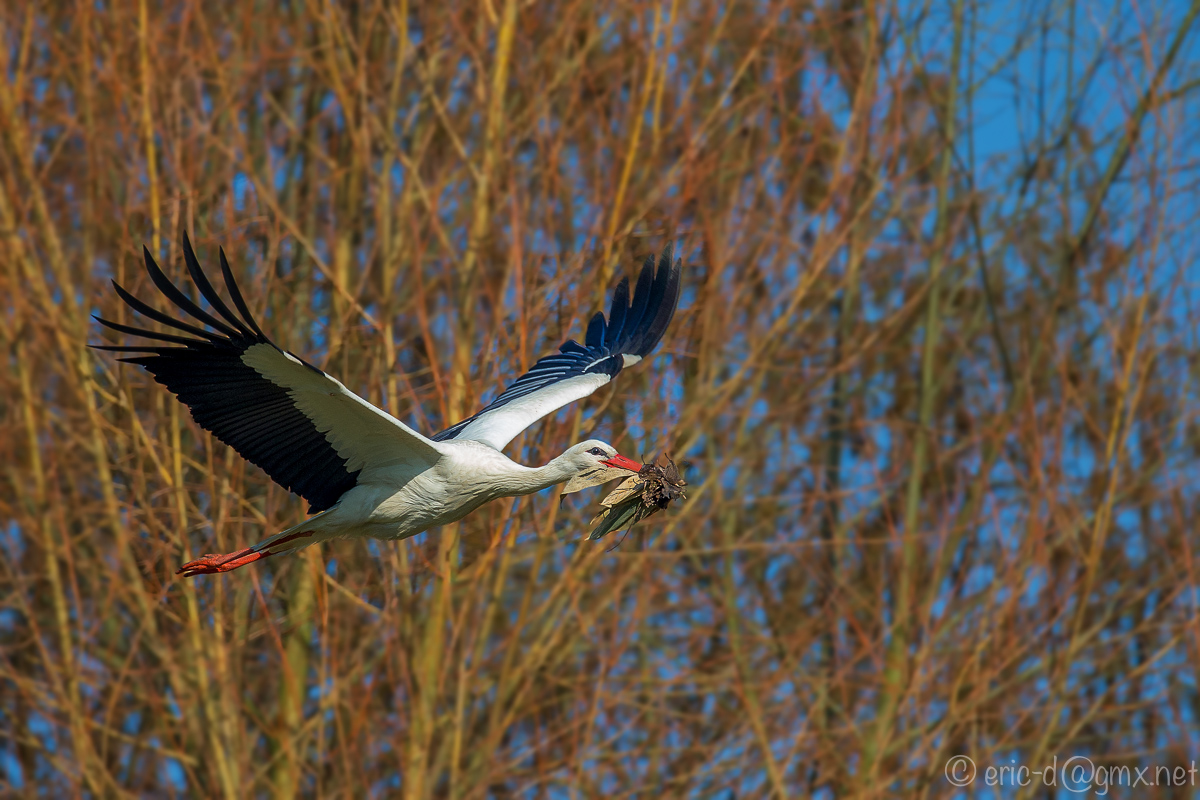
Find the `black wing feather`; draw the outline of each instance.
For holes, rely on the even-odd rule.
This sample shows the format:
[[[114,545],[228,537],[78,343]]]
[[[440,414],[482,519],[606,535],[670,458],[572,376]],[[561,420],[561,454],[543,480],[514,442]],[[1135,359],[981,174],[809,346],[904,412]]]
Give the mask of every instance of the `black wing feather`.
[[[182,245],[186,268],[191,278],[203,296],[214,309],[227,321],[233,325],[242,336],[250,337],[254,335],[240,319],[229,310],[215,290],[200,266],[186,232],[182,236]]]
[[[162,293],[174,304],[197,320],[215,329],[226,336],[238,336],[239,332],[230,328],[204,311],[195,303],[172,284],[153,259],[147,247],[143,246],[143,256],[147,270],[152,280]]]
[[[237,313],[228,307],[205,276],[185,234],[183,248],[188,271],[199,292],[225,322],[204,311],[168,280],[147,249],[143,251],[147,272],[164,297],[193,318],[221,333],[213,333],[166,315],[134,297],[114,281],[117,294],[138,313],[194,338],[148,330],[97,318],[100,323],[114,330],[180,346],[135,345],[131,346],[91,345],[97,349],[137,355],[119,360],[142,366],[189,408],[196,422],[264,471],[276,482],[310,502],[310,514],[332,507],[355,483],[360,470],[351,471],[322,432],[296,407],[288,390],[270,381],[241,359],[250,347],[263,344],[278,348],[260,331],[238,288],[223,251],[219,254],[224,281]],[[297,359],[320,374],[318,368]]]
[[[674,313],[674,305],[677,301],[680,288],[680,275],[678,270],[660,270],[656,274],[650,288],[647,309],[640,322],[639,329],[629,342],[629,348],[642,357],[650,353],[667,330]],[[668,245],[664,255],[669,259],[671,255],[671,246]],[[675,298],[671,305],[663,301],[668,298]]]
[[[234,278],[223,248],[218,248],[219,258],[223,276],[228,291],[242,317],[259,337],[267,339],[257,324],[246,303]]]
[[[528,372],[521,376],[477,414],[459,422],[431,437],[435,441],[451,440],[458,436],[466,426],[480,417],[519,398],[563,380],[584,374],[603,373],[615,378],[624,365],[624,356],[645,357],[655,348],[667,329],[677,307],[681,288],[681,261],[673,259],[673,247],[669,243],[663,250],[656,269],[654,256],[646,257],[630,302],[628,278],[623,278],[614,291],[607,322],[602,312],[593,316],[586,331],[584,345],[569,339],[561,345],[558,352],[539,359]]]
[[[653,264],[653,257],[648,257],[638,277],[631,303],[627,325],[631,331],[638,330],[649,302],[650,288],[653,282],[653,275],[651,271]]]
[[[606,326],[605,316],[602,312],[597,312],[591,319],[585,333],[585,342],[587,348],[596,349],[601,349],[605,346]]]
[[[620,339],[629,310],[629,282],[627,277],[623,277],[614,292],[611,307],[610,316],[607,323],[607,336],[615,341]]]
[[[112,284],[119,297],[128,305],[142,315],[180,331],[202,337],[214,342],[221,341],[222,337],[199,328],[180,321],[154,309],[129,293],[113,279]],[[105,324],[109,324],[105,320],[99,320]]]

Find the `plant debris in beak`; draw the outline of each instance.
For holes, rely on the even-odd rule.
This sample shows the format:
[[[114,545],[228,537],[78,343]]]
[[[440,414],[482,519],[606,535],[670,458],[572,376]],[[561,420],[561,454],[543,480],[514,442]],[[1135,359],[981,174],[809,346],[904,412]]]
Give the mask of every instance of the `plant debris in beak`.
[[[631,476],[600,502],[603,509],[591,520],[596,527],[589,536],[589,541],[595,541],[614,530],[631,527],[638,522],[663,509],[676,499],[686,499],[685,489],[687,485],[674,461],[663,453],[656,462],[644,464],[636,476]]]

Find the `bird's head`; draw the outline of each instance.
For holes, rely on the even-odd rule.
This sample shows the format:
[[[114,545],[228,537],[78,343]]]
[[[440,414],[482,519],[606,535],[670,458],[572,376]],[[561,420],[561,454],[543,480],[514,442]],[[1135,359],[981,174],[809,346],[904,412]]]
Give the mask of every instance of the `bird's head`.
[[[563,489],[564,495],[620,478],[627,477],[640,471],[643,465],[618,453],[614,447],[600,440],[592,439],[575,445],[567,450],[562,456],[576,469],[576,474]]]
[[[627,470],[635,473],[641,470],[642,464],[619,454],[614,447],[600,440],[590,439],[568,449],[566,453],[582,470],[600,467]]]

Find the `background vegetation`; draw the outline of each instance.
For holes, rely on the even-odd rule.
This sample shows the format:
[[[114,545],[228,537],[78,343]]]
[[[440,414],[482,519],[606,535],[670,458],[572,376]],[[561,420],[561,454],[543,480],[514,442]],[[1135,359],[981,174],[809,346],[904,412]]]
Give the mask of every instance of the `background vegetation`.
[[[1196,252],[1200,112],[1196,4],[1052,0],[1008,4],[863,2],[441,2],[437,3],[53,2],[4,3],[0,16],[0,465],[0,793],[19,796],[715,797],[945,795],[947,757],[1036,766],[1079,753],[1107,765],[1176,765],[1197,757],[1198,561]],[[301,519],[304,506],[202,431],[160,386],[83,344],[109,339],[88,316],[128,319],[107,280],[155,295],[139,264],[144,242],[180,277],[179,234],[188,230],[208,265],[223,244],[259,318],[280,344],[308,357],[384,408],[428,432],[472,412],[516,372],[582,328],[615,280],[672,239],[684,249],[687,274],[683,305],[656,360],[518,438],[509,453],[539,464],[593,430],[633,456],[666,450],[691,461],[691,499],[614,544],[581,542],[597,492],[561,505],[555,492],[486,507],[457,527],[396,544],[339,542],[219,577],[181,582],[172,571],[197,553],[234,550]]]

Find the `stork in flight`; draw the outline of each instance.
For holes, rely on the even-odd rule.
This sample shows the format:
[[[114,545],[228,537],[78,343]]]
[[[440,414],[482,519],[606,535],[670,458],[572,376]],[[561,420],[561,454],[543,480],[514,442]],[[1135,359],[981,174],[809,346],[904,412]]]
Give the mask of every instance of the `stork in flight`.
[[[118,296],[135,311],[176,331],[168,334],[96,318],[107,328],[164,343],[95,347],[136,356],[119,359],[142,366],[189,408],[196,422],[264,471],[280,485],[307,500],[313,516],[246,549],[223,555],[209,554],[183,565],[178,572],[186,577],[229,571],[256,561],[336,537],[404,538],[459,520],[489,500],[532,493],[566,481],[573,490],[593,486],[642,467],[605,442],[591,439],[575,445],[542,467],[528,467],[510,460],[501,450],[533,422],[609,383],[623,368],[638,363],[656,347],[674,315],[680,293],[680,264],[668,243],[656,267],[653,257],[647,257],[631,296],[627,277],[617,285],[607,319],[598,311],[588,325],[583,346],[571,339],[537,362],[478,413],[428,438],[350,391],[336,379],[275,344],[260,330],[235,282],[223,249],[219,251],[221,271],[236,313],[220,297],[201,268],[185,232],[182,243],[185,265],[193,283],[218,316],[206,312],[169,281],[145,247],[143,253],[148,275],[162,294],[201,326],[159,312],[112,281]]]

